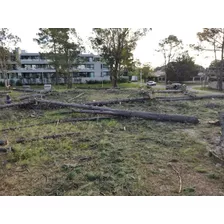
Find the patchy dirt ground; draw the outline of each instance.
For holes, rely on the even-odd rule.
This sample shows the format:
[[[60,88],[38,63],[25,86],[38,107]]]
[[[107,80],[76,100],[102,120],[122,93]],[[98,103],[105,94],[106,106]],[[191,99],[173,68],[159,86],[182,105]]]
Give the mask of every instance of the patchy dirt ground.
[[[208,150],[215,148],[220,135],[221,127],[208,124],[208,121],[218,119],[218,111],[224,111],[224,100],[215,100],[207,100],[178,102],[165,102],[149,101],[142,103],[124,103],[110,106],[117,108],[165,113],[191,115],[198,117],[201,122],[197,125],[153,121],[134,118],[130,119],[113,119],[98,121],[90,121],[71,123],[61,123],[56,121],[64,118],[89,117],[89,115],[75,113],[65,114],[59,113],[70,109],[42,109],[38,107],[31,109],[5,109],[0,111],[0,138],[9,140],[9,144],[15,151],[7,154],[0,153],[0,195],[224,195],[224,176],[223,167],[208,155]],[[108,99],[128,98],[143,95],[139,89],[113,90],[76,90],[71,92],[49,95],[46,99],[80,103]],[[75,132],[74,136],[52,139],[46,139],[20,144],[16,143],[16,139],[37,137],[68,132]],[[41,123],[54,120],[54,124],[41,125],[5,131],[1,130],[10,127],[24,126]],[[182,181],[182,190],[179,194],[179,177],[169,164],[173,166],[180,174]],[[12,97],[15,102],[23,93],[13,92]],[[209,106],[212,102],[213,106]]]

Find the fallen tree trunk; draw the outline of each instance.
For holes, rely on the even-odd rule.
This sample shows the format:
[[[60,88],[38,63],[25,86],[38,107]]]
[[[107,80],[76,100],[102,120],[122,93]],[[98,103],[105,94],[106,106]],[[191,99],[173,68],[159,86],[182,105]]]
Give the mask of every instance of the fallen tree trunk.
[[[22,92],[29,92],[44,93],[48,93],[52,91],[41,89],[42,90],[30,89],[23,89],[15,88],[12,90]]]
[[[142,98],[137,98],[123,99],[111,100],[105,101],[101,101],[91,102],[85,103],[85,105],[89,105],[100,106],[111,104],[118,104],[122,102],[138,102],[145,101],[151,99],[148,97],[140,97]]]
[[[39,137],[27,139],[25,138],[21,138],[16,140],[16,143],[21,143],[28,142],[37,141],[43,139],[55,139],[63,137],[75,135],[79,135],[81,133],[73,132],[69,132],[71,133],[67,133],[59,134],[51,135]]]
[[[161,101],[176,101],[191,100],[195,100],[208,99],[212,99],[212,98],[216,99],[220,99],[224,98],[224,94],[220,94],[218,95],[205,95],[201,96],[185,97],[155,97],[154,99]]]
[[[105,114],[117,116],[132,117],[137,117],[145,119],[161,121],[169,121],[185,123],[191,123],[195,124],[199,123],[198,119],[194,117],[185,116],[179,115],[173,115],[161,114],[144,112],[136,111],[130,111],[132,112],[127,111],[123,111],[119,110],[115,111],[108,111],[90,110],[73,110],[74,112],[81,113],[101,114]]]
[[[34,101],[30,101],[30,102],[15,103],[10,104],[0,105],[0,109],[8,108],[13,107],[21,107],[22,106],[34,104]]]
[[[181,93],[184,91],[180,90],[153,90],[153,93]]]
[[[111,112],[109,113],[104,113],[107,114],[119,116],[133,117],[137,117],[146,119],[162,121],[169,121],[187,123],[191,123],[195,124],[199,123],[199,120],[195,117],[179,115],[160,114],[156,113],[145,112],[139,111],[135,111],[121,110],[108,108],[95,106],[89,105],[76,104],[72,103],[72,104],[54,101],[44,100],[37,100],[37,102],[44,104],[50,104],[65,107],[71,107],[84,109],[91,110],[101,111],[106,112]],[[91,112],[94,113],[94,111]]]
[[[32,94],[34,95],[23,96],[18,99],[20,100],[31,99],[32,98],[39,97],[44,98],[45,96],[41,94]]]
[[[7,148],[0,148],[0,152],[5,153],[13,151],[11,147]]]
[[[110,119],[113,117],[91,117],[89,118],[76,118],[70,119],[56,120],[43,123],[34,124],[30,125],[23,126],[13,127],[6,128],[1,130],[1,132],[5,131],[9,131],[13,130],[11,131],[18,129],[27,128],[37,126],[45,125],[50,124],[54,124],[67,123],[71,122],[71,123],[75,122],[88,121],[96,121],[106,119]],[[73,113],[75,112],[71,112],[69,113]]]

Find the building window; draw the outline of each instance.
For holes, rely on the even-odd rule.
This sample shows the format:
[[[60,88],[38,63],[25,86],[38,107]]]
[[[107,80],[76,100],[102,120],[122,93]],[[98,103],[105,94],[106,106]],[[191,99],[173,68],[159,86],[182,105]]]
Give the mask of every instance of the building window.
[[[100,62],[100,57],[95,57],[94,60],[94,62]]]
[[[90,69],[94,69],[94,64],[87,64],[86,63],[85,68]]]
[[[74,78],[80,77],[87,78],[95,77],[95,76],[94,72],[74,72],[73,75]]]
[[[101,67],[101,68],[108,69],[108,66],[106,64],[102,64]]]
[[[110,75],[109,72],[101,72],[101,77],[109,76]]]

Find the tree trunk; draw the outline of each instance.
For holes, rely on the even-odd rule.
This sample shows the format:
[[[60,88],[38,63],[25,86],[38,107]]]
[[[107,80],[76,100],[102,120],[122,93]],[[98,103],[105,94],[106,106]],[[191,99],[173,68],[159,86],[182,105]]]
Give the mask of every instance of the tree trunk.
[[[2,109],[12,107],[22,107],[28,105],[34,104],[34,101],[30,101],[30,102],[16,103],[12,104],[0,105],[0,109]]]
[[[224,98],[224,94],[218,95],[218,94],[216,95],[205,95],[201,96],[187,97],[157,97],[153,98],[156,100],[163,101],[177,101],[192,100],[210,99],[222,99]]]
[[[102,101],[93,102],[85,103],[85,105],[92,105],[101,106],[111,104],[118,104],[122,102],[139,102],[147,100],[151,100],[150,99],[149,97],[143,97],[139,98],[125,99],[118,99],[114,100]]]
[[[166,69],[167,71],[167,66],[165,64],[165,85],[167,85],[167,72]]]
[[[102,107],[84,105],[80,104],[72,104],[54,101],[44,100],[36,100],[37,102],[46,104],[50,105],[50,104],[58,106],[67,107],[83,108],[88,110],[95,110],[99,112],[109,112],[104,114],[107,114],[120,116],[133,117],[137,117],[145,119],[155,120],[162,121],[170,121],[188,123],[192,123],[196,124],[200,122],[199,121],[196,117],[192,117],[179,115],[177,115],[159,114],[147,112],[138,111],[120,110]],[[94,111],[91,112],[94,113]]]
[[[59,76],[57,71],[56,69],[55,76],[55,84],[58,85],[59,81],[58,82]]]
[[[112,84],[113,88],[117,88],[118,87],[117,84],[117,73],[115,70],[112,74]]]
[[[117,110],[109,111],[91,110],[74,110],[74,112],[81,113],[101,114],[105,114],[117,116],[132,117],[136,117],[145,119],[154,120],[162,122],[168,121],[171,122],[190,123],[196,124],[199,123],[198,119],[195,117],[186,116],[180,115],[175,115],[161,114],[145,112],[137,111],[131,111]]]

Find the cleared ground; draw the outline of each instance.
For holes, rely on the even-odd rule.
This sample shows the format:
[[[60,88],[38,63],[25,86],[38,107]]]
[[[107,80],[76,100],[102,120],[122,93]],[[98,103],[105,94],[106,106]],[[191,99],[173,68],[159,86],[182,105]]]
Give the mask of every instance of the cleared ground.
[[[207,123],[217,119],[219,111],[224,111],[224,100],[211,100],[166,102],[148,101],[144,103],[126,103],[109,106],[116,108],[164,113],[190,115],[200,118],[200,124],[195,125],[145,120],[135,118],[129,119],[114,119],[99,121],[89,121],[73,123],[64,123],[56,122],[52,124],[24,128],[8,131],[0,131],[1,138],[8,139],[15,151],[7,154],[0,153],[1,166],[0,173],[0,195],[224,195],[224,178],[223,169],[220,164],[208,155],[208,150],[213,149],[219,140],[221,128]],[[69,111],[69,109],[56,109],[37,108],[33,109],[5,109],[0,111],[0,130],[10,127],[22,126],[50,121],[57,121],[64,118],[86,117],[91,115],[74,113],[68,114],[59,114],[63,111]],[[89,102],[95,100],[140,97],[143,93],[138,89],[123,89],[115,91],[107,90],[90,90],[78,89],[72,92],[49,96],[46,98],[66,102]],[[38,137],[75,131],[77,135],[56,139],[40,140],[22,144],[15,143],[16,139]],[[182,190],[179,194],[179,178],[173,168],[180,172],[182,183]],[[12,92],[12,97],[14,101],[24,93]],[[77,98],[80,93],[84,94]]]

